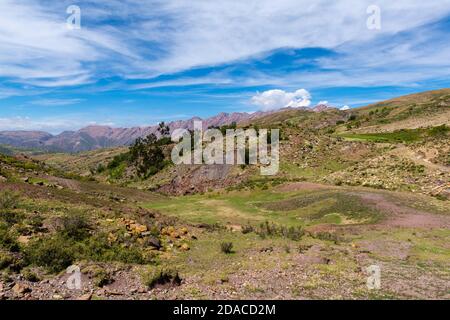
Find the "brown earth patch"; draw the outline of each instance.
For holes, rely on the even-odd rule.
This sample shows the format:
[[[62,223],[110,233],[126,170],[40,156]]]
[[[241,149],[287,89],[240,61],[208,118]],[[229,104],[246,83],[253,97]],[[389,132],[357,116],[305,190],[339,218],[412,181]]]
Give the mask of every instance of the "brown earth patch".
[[[365,202],[373,206],[380,211],[387,213],[386,219],[381,222],[381,224],[398,227],[415,228],[450,228],[450,217],[419,210],[409,207],[397,204],[380,194],[374,193],[354,193],[358,196]]]
[[[314,191],[317,190],[321,190],[332,189],[333,187],[331,186],[308,182],[294,182],[296,183],[291,183],[285,184],[275,189],[278,191],[283,192],[299,191],[306,190]]]

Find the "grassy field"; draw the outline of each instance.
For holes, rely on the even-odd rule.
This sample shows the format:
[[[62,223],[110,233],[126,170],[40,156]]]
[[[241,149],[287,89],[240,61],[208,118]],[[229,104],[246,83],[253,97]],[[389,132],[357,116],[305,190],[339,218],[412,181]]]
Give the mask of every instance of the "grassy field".
[[[238,191],[222,194],[213,193],[209,194],[169,198],[159,201],[146,204],[146,207],[158,210],[163,210],[167,214],[181,218],[186,221],[196,223],[219,223],[229,225],[242,225],[249,224],[253,225],[267,221],[286,226],[307,226],[321,223],[352,224],[375,222],[381,217],[379,212],[367,205],[362,203],[358,197],[347,193],[346,191],[330,190],[312,192],[308,191],[282,192],[274,190],[256,190],[254,191]]]

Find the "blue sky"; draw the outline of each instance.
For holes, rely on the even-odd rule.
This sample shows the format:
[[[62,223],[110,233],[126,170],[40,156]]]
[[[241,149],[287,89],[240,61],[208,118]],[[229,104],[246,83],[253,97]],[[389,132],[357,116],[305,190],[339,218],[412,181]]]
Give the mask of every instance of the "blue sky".
[[[367,22],[375,13],[369,9],[374,1],[334,1],[270,0],[248,1],[115,0],[101,1],[1,0],[0,5],[0,130],[42,130],[54,133],[77,129],[90,124],[121,126],[141,126],[196,116],[207,117],[223,112],[267,110],[288,106],[311,106],[324,101],[339,107],[346,105],[356,107],[400,95],[450,86],[450,0],[418,0],[376,1],[380,14],[380,28],[368,29]],[[69,5],[77,5],[81,10],[81,29],[69,29],[65,21],[70,15],[65,11]]]

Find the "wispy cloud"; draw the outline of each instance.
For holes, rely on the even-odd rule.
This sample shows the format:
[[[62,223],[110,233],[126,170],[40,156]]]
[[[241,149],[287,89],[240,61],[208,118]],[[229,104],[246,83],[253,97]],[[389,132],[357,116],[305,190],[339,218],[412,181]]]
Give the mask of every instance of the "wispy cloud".
[[[382,30],[372,31],[366,28],[367,8],[373,1],[315,1],[288,0],[278,1],[266,0],[255,2],[229,1],[219,3],[207,1],[188,2],[176,0],[161,1],[157,0],[112,0],[107,2],[87,1],[80,3],[82,15],[82,30],[70,30],[65,27],[66,8],[72,1],[3,0],[0,4],[0,75],[18,82],[47,87],[73,86],[92,82],[104,77],[119,76],[125,78],[151,78],[163,74],[169,74],[198,67],[215,66],[253,57],[280,48],[295,48],[318,47],[334,49],[350,44],[351,48],[377,38],[396,34],[437,20],[450,14],[450,0],[413,1],[409,0],[390,1],[381,0],[376,3],[382,8]],[[377,62],[364,60],[367,64],[383,65],[406,56],[424,60],[431,51],[430,47],[406,46],[390,50]],[[446,52],[434,52],[432,64],[438,64],[447,58]],[[144,89],[158,84],[140,84]],[[217,79],[205,79],[215,84]]]
[[[39,100],[34,100],[30,102],[32,105],[45,106],[65,106],[70,105],[77,104],[83,101],[83,99],[37,99]]]
[[[18,105],[33,105],[37,108],[21,109],[22,124],[36,129],[41,120],[26,119],[26,115],[35,117],[40,106],[65,106],[76,103],[81,98],[92,101],[88,111],[93,118],[102,107],[131,109],[138,105],[178,114],[203,110],[214,104],[223,109],[252,108],[251,99],[259,91],[281,90],[286,96],[304,87],[319,100],[341,101],[341,105],[376,99],[381,95],[338,97],[318,96],[315,92],[329,88],[367,88],[392,86],[421,88],[424,83],[450,83],[450,33],[450,0],[378,0],[376,4],[381,8],[381,30],[369,30],[366,25],[368,6],[373,4],[372,0],[353,1],[299,0],[224,1],[138,0],[81,1],[81,31],[66,28],[67,6],[74,4],[72,0],[1,0],[0,5],[0,95],[4,125],[18,114]],[[56,120],[54,127],[66,127]],[[258,107],[271,108],[261,102]],[[308,54],[302,51],[324,51]],[[280,52],[286,53],[282,58],[276,55]],[[88,122],[86,117],[79,124]]]
[[[62,117],[46,117],[35,119],[37,118],[25,117],[18,117],[0,118],[0,131],[17,130],[33,130],[44,131],[52,133],[59,133],[68,130],[72,130],[83,127],[87,125],[107,125],[112,126],[115,124],[112,122],[103,122],[87,121],[84,119],[68,116],[64,116]]]

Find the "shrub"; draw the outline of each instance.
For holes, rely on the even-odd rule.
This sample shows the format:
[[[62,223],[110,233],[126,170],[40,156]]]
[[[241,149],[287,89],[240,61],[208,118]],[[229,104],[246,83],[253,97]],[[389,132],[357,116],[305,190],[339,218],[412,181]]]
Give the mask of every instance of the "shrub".
[[[31,270],[27,268],[25,269],[23,269],[21,273],[25,280],[32,282],[39,282],[40,280],[39,276]]]
[[[0,251],[0,270],[2,270],[8,267],[14,263],[14,257],[9,253],[5,253]]]
[[[316,232],[318,233],[312,234],[312,236],[313,238],[318,239],[325,241],[331,241],[335,243],[338,243],[340,239],[336,233],[326,232]]]
[[[13,211],[0,211],[0,221],[2,221],[8,225],[9,226],[11,226],[20,222],[24,219],[24,214]]]
[[[430,130],[429,128],[429,134],[434,137],[442,136],[446,136],[450,130],[450,127],[449,127],[444,124],[443,125],[431,128]]]
[[[287,232],[286,237],[290,239],[295,241],[299,241],[303,236],[305,234],[304,230],[300,227],[290,227]]]
[[[43,238],[30,243],[24,252],[26,263],[44,267],[51,272],[59,272],[71,265],[75,258],[75,254],[72,245],[59,237],[55,237],[51,238]]]
[[[115,156],[112,160],[112,161],[108,163],[107,168],[107,169],[111,170],[120,166],[122,163],[127,162],[128,162],[130,158],[130,154],[131,153],[127,152]],[[97,172],[99,173],[103,172],[106,169],[103,164],[99,164],[97,168]]]
[[[0,247],[12,252],[18,252],[20,248],[15,236],[10,230],[10,229],[6,224],[2,223],[0,223]]]
[[[249,225],[245,225],[241,228],[243,229],[241,230],[243,234],[245,234],[253,232],[254,230],[253,226]]]
[[[8,190],[7,190],[0,192],[0,210],[5,210],[14,208],[18,205],[19,201],[19,195],[15,193]]]
[[[233,249],[233,243],[231,242],[222,242],[221,245],[221,252],[226,253],[224,254],[229,254],[233,252],[232,247]]]
[[[90,224],[86,216],[81,213],[74,212],[66,215],[61,218],[61,226],[59,231],[65,236],[72,239],[77,240],[82,240],[88,237],[90,229],[91,229]]]
[[[31,226],[34,231],[41,231],[43,230],[43,226],[44,218],[38,214],[34,214],[30,216],[29,216],[25,223],[27,223]]]
[[[124,162],[122,163],[116,167],[112,168],[110,171],[110,178],[113,179],[119,179],[123,178],[126,168],[126,163]]]
[[[129,263],[144,264],[153,262],[152,260],[146,259],[139,248],[135,247],[125,247],[117,243],[113,245],[109,243],[107,234],[101,233],[84,240],[82,243],[78,243],[78,257],[81,259],[88,259],[94,261],[101,261],[106,262],[113,261],[117,261],[125,263]]]
[[[90,265],[92,266],[89,266],[83,270],[83,273],[88,273],[92,276],[94,285],[98,287],[102,287],[109,284],[113,282],[113,280],[109,272],[108,272],[103,268],[99,266],[95,265]]]
[[[106,167],[101,163],[99,164],[98,165],[95,171],[99,174],[103,173],[106,169]]]
[[[143,281],[145,285],[151,289],[158,285],[166,285],[168,284],[177,286],[181,284],[181,279],[177,271],[173,269],[160,268],[156,268],[148,272],[143,275]]]
[[[268,236],[278,236],[290,239],[295,241],[299,241],[305,233],[301,226],[294,227],[294,226],[289,227],[283,226],[278,226],[273,223],[265,222],[260,224],[260,226],[256,232],[260,237],[264,239]]]

